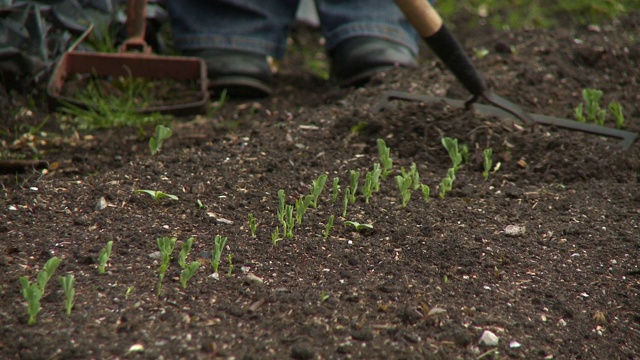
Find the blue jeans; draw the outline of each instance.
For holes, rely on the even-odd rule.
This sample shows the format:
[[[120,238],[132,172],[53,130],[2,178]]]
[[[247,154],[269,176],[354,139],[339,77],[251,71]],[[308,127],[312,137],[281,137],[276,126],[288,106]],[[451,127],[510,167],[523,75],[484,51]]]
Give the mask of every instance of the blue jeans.
[[[295,16],[299,0],[167,0],[168,9],[171,16],[174,43],[180,50],[214,49],[226,49],[239,50],[268,55],[278,58],[284,57],[290,28]],[[321,29],[326,39],[326,47],[329,52],[343,40],[358,36],[378,37],[404,45],[417,54],[419,37],[392,0],[316,0],[316,5],[321,24]]]

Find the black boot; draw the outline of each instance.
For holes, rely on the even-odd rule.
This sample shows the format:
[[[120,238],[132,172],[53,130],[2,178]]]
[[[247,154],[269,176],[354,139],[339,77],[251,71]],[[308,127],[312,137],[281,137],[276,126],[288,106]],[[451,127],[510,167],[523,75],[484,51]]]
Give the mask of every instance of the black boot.
[[[413,68],[417,67],[417,62],[415,57],[409,48],[394,42],[378,38],[361,36],[348,39],[340,43],[331,51],[332,65],[331,67],[332,75],[338,82],[342,86],[360,86],[368,82],[371,76],[377,72],[391,69],[398,66]]]
[[[265,97],[272,94],[272,74],[266,56],[242,51],[214,49],[207,49],[205,50],[198,50],[184,51],[185,55],[199,57],[205,60],[207,66],[209,82],[209,89],[219,94],[222,90],[226,89],[229,96],[233,97],[254,98]]]

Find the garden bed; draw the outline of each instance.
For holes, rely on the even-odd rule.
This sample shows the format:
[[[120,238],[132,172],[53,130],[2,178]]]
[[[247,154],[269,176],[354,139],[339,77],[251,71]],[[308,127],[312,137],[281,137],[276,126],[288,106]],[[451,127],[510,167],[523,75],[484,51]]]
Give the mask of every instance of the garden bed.
[[[0,357],[9,359],[74,358],[396,359],[507,358],[538,359],[632,359],[640,356],[640,229],[639,147],[623,152],[592,135],[536,125],[518,125],[439,104],[401,103],[393,110],[372,111],[383,91],[396,90],[464,99],[468,95],[440,63],[424,50],[419,69],[398,69],[378,75],[363,89],[339,89],[304,69],[300,54],[289,54],[278,75],[274,97],[257,101],[230,100],[216,114],[173,122],[173,135],[153,157],[137,129],[123,128],[57,137],[50,134],[60,130],[51,122],[29,136],[3,139],[3,151],[27,157],[37,148],[39,158],[58,163],[55,169],[3,176],[0,215],[0,319]],[[585,87],[604,91],[603,103],[619,100],[626,115],[626,130],[640,130],[640,45],[634,37],[640,30],[638,13],[603,26],[576,30],[495,32],[484,29],[461,40],[470,55],[483,48],[490,54],[473,60],[497,93],[523,106],[527,111],[571,118]],[[394,163],[393,171],[367,204],[360,192],[344,218],[342,198],[353,170],[364,176],[379,160],[376,139],[385,139]],[[277,225],[278,191],[284,189],[287,205],[310,193],[312,181],[325,173],[329,177],[316,209],[310,208],[300,224],[274,247],[271,236]],[[202,264],[184,289],[179,282],[180,268],[175,260],[168,267],[161,296],[157,296],[159,237],[177,237],[176,259],[181,243],[193,236],[194,244],[188,262],[201,259]],[[36,325],[30,325],[18,278],[26,275],[32,280],[53,255],[63,260],[45,291]],[[437,187],[452,163],[440,140],[447,136],[469,145],[469,159],[459,169],[451,191],[440,199]],[[428,203],[417,190],[404,208],[393,176],[415,163],[422,182],[432,189]],[[48,114],[20,111],[20,99],[13,99],[2,117],[5,134],[25,122],[35,126]],[[57,276],[75,275],[76,301],[70,316],[65,315],[65,298]],[[213,277],[209,256],[216,235],[227,237],[219,275]],[[114,244],[105,275],[98,272],[98,254],[110,239]],[[501,166],[484,180],[482,150],[493,148],[493,163]],[[179,198],[154,200],[138,189],[159,190]],[[317,41],[318,33],[298,30],[293,38],[308,43]],[[479,343],[486,330],[500,338],[496,346]],[[338,178],[342,189],[338,201],[331,200],[332,178]],[[373,230],[357,232],[344,221],[372,224]],[[249,213],[257,219],[257,237],[250,236]],[[331,214],[336,220],[326,239],[322,233]],[[226,260],[233,253],[231,277]]]

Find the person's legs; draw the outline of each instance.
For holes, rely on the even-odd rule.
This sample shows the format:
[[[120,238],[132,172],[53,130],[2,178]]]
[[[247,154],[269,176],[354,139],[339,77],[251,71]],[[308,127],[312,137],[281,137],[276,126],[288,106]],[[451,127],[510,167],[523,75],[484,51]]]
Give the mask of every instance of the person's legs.
[[[367,81],[373,73],[396,66],[413,67],[417,66],[416,58],[418,51],[418,35],[392,0],[315,0],[321,22],[321,27],[327,41],[327,49],[332,59],[332,73],[341,85],[359,85]]]
[[[174,45],[186,55],[202,57],[207,62],[211,89],[216,90],[228,89],[231,95],[255,97],[270,95],[271,72],[266,59],[267,55],[277,58],[284,56],[288,34],[296,12],[298,0],[256,0],[252,1],[230,0],[167,0],[167,6],[171,16]]]

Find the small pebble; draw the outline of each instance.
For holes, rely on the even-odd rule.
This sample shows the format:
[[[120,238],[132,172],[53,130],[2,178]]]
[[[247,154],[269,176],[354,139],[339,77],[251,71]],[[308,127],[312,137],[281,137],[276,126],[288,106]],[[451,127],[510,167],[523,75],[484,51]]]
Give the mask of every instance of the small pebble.
[[[99,211],[104,209],[109,205],[104,197],[100,197],[95,207],[95,210]]]
[[[488,347],[492,347],[497,346],[499,342],[499,338],[492,332],[488,330],[485,330],[482,334],[480,339],[479,342],[480,345],[484,345]]]
[[[508,236],[516,237],[524,235],[526,231],[526,227],[525,226],[515,225],[507,225],[504,230],[505,234]]]
[[[252,273],[248,273],[246,277],[245,278],[245,282],[251,284],[255,284],[260,285],[264,283],[264,280],[259,277],[258,277]]]

